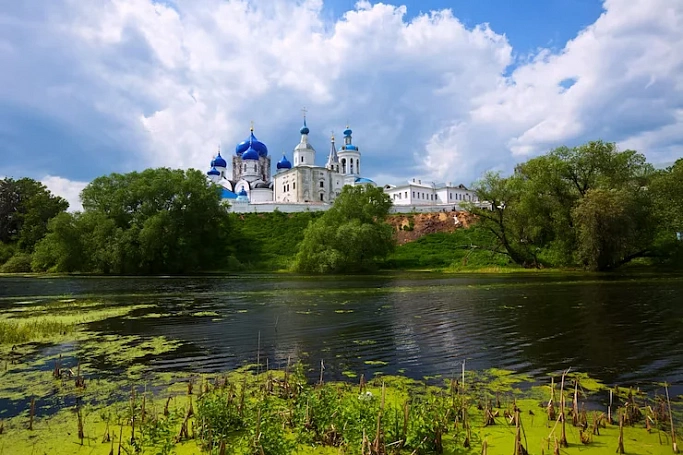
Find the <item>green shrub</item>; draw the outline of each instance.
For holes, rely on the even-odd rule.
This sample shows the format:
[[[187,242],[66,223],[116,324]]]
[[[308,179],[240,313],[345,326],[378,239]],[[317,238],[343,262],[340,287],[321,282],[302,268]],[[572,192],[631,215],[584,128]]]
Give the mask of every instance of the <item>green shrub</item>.
[[[16,249],[14,245],[4,243],[0,241],[0,266],[7,262],[15,253]]]
[[[32,256],[30,254],[22,253],[17,253],[4,263],[0,268],[0,273],[20,273],[31,272],[32,270],[31,264],[32,260]]]

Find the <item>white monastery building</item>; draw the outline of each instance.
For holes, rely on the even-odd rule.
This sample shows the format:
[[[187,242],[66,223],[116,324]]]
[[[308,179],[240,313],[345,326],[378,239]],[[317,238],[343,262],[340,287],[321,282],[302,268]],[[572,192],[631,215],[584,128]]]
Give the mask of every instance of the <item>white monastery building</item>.
[[[233,212],[270,212],[276,209],[284,212],[315,211],[329,209],[345,185],[377,185],[371,180],[361,176],[361,154],[359,148],[353,144],[351,129],[347,126],[343,133],[343,143],[338,148],[332,135],[325,165],[316,166],[316,150],[309,141],[309,131],[304,114],[299,143],[294,147],[291,162],[284,154],[276,164],[276,173],[271,175],[271,157],[266,146],[255,137],[252,123],[249,137],[237,145],[232,159],[232,175],[228,177],[228,163],[219,150],[211,162],[211,168],[207,173],[208,177],[222,188],[222,196]],[[463,201],[476,201],[476,195],[462,185],[456,186],[424,183],[420,180],[413,179],[405,185],[385,185],[384,190],[391,198],[396,212],[407,211],[440,211],[450,207],[454,209]]]

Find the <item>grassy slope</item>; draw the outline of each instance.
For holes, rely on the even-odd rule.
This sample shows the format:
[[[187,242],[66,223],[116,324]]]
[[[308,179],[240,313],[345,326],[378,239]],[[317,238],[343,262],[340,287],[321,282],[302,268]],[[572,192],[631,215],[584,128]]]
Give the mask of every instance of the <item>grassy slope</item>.
[[[477,248],[471,246],[491,243],[486,234],[475,226],[468,229],[463,229],[450,233],[441,233],[429,234],[413,242],[398,246],[386,261],[385,268],[406,270],[427,269],[459,270],[465,269],[502,268],[511,268],[516,266],[510,262],[506,256]]]
[[[301,213],[289,214],[275,212],[264,214],[233,214],[232,219],[237,239],[235,251],[235,256],[246,270],[271,271],[289,269],[297,252],[298,245],[303,238],[304,232],[309,223],[321,215],[320,213],[305,212]]]
[[[237,238],[235,256],[244,270],[261,271],[272,271],[289,269],[297,252],[299,242],[303,239],[304,232],[309,222],[319,217],[319,213],[307,213],[286,214],[277,212],[270,214],[258,214],[232,215]],[[486,244],[491,243],[484,231],[474,228],[459,230],[453,233],[441,233],[429,234],[413,242],[398,246],[394,252],[382,266],[383,269],[396,270],[488,270],[497,271],[518,268],[510,263],[506,256],[470,247],[474,244]]]

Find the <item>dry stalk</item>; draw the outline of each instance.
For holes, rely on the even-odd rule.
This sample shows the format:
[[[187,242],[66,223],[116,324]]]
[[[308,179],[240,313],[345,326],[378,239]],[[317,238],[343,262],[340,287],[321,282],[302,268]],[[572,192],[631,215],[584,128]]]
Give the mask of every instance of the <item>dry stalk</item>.
[[[77,412],[78,422],[78,437],[80,440],[80,444],[83,445],[84,435],[84,430],[82,416],[81,409],[79,408]]]
[[[117,455],[121,455],[122,445],[122,439],[123,427],[123,423],[120,423],[120,431],[118,443],[118,448]]]
[[[167,417],[168,415],[169,417],[169,404],[171,400],[171,399],[170,395],[167,399],[166,403],[164,408],[163,415]]]
[[[561,447],[568,447],[568,444],[566,436],[566,422],[565,405],[565,401],[564,388],[565,378],[569,371],[569,368],[563,372],[562,377],[561,383],[560,398],[560,417],[562,421],[562,430],[561,437],[559,442]]]
[[[102,443],[110,442],[111,440],[111,438],[109,430],[109,421],[107,421],[104,434],[102,439]]]
[[[624,418],[624,414],[623,411],[620,415],[619,422],[619,435],[617,451],[615,451],[619,454],[624,454],[625,452],[623,441],[623,430]]]
[[[31,398],[30,409],[30,417],[28,429],[32,431],[33,429],[33,424],[35,412],[35,398]]]
[[[668,384],[665,384],[665,389],[667,401],[668,410],[670,423],[670,427],[672,442],[672,448],[674,453],[680,453],[677,446],[676,437],[673,419],[670,401],[668,389]]]

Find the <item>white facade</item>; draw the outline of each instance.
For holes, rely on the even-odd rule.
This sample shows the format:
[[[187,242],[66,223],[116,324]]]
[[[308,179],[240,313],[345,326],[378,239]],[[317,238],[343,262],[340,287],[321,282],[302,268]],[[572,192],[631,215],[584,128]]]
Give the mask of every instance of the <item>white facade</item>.
[[[230,205],[232,211],[250,212],[253,206],[261,204],[273,208],[278,204],[282,204],[283,208],[291,212],[292,204],[301,204],[305,207],[314,204],[317,210],[324,210],[330,207],[345,185],[374,184],[371,180],[360,177],[360,168],[361,156],[358,148],[352,142],[352,131],[348,126],[344,132],[344,143],[337,152],[334,136],[332,137],[327,161],[324,167],[316,165],[316,150],[309,141],[309,130],[304,116],[304,124],[300,131],[300,140],[293,150],[291,163],[284,155],[276,165],[277,171],[271,176],[271,160],[266,146],[255,137],[252,126],[249,138],[237,145],[232,161],[232,180],[227,177],[227,163],[219,152],[211,163],[212,169],[207,173],[210,179],[223,187],[223,196]]]
[[[384,186],[384,190],[390,197],[394,206],[432,206],[445,208],[449,206],[452,207],[459,207],[462,202],[479,202],[475,193],[468,189],[463,185],[454,185],[450,182],[446,184],[436,184],[433,182],[424,182],[419,179],[414,178],[402,185],[388,185]]]

